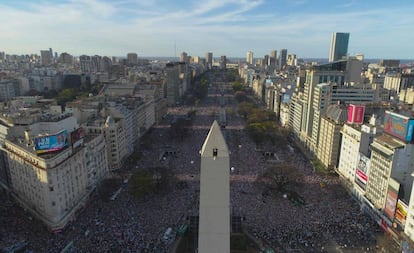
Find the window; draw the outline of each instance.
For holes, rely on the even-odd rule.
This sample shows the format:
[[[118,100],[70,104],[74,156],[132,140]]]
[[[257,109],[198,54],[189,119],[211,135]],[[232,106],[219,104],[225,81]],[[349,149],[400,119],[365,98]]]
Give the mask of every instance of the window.
[[[54,191],[54,190],[53,186],[50,186],[49,189],[50,191]]]
[[[217,148],[213,148],[213,155],[215,158],[218,154],[218,149]]]

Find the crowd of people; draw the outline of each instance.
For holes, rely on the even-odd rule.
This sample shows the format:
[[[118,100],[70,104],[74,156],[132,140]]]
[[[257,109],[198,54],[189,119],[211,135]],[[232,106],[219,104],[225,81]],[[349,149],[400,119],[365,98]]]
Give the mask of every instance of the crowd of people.
[[[142,150],[143,156],[134,166],[130,166],[119,173],[129,173],[139,169],[164,168],[172,172],[175,182],[185,182],[185,187],[178,187],[173,183],[164,191],[148,196],[144,199],[135,197],[129,192],[128,184],[121,183],[122,190],[117,197],[112,201],[96,192],[91,198],[88,204],[62,232],[56,234],[48,232],[37,220],[30,217],[5,194],[1,194],[0,219],[0,248],[6,248],[20,241],[27,242],[27,252],[60,252],[68,243],[72,244],[70,252],[168,252],[173,246],[173,239],[165,240],[163,236],[167,228],[171,227],[175,234],[180,225],[186,223],[188,215],[196,215],[199,190],[200,160],[200,150],[208,131],[220,108],[216,93],[205,99],[199,107],[195,108],[185,106],[170,108],[169,115],[162,124],[153,128],[149,137],[150,143]],[[375,245],[375,238],[372,231],[376,230],[375,223],[361,213],[359,206],[353,199],[340,185],[338,178],[315,174],[309,161],[299,152],[291,152],[285,147],[278,147],[278,157],[298,169],[303,175],[303,181],[295,185],[295,191],[306,201],[305,205],[295,205],[281,193],[263,194],[267,189],[256,180],[273,164],[264,159],[260,152],[255,152],[256,146],[246,135],[243,130],[244,120],[235,113],[227,116],[228,126],[223,131],[230,151],[231,179],[230,184],[232,213],[244,217],[243,224],[247,232],[278,252],[284,252],[290,249],[300,249],[304,252],[329,252],[327,247],[349,247],[371,251]],[[188,111],[194,109],[198,110],[191,129],[182,139],[170,136],[168,125],[172,117],[185,116]],[[163,155],[166,147],[175,151],[173,155]]]

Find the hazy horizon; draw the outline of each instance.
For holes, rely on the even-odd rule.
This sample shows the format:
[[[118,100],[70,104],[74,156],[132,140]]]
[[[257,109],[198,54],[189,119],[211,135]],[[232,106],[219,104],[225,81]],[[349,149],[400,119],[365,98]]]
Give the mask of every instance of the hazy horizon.
[[[125,55],[129,52],[134,52],[145,57],[152,55],[166,55],[170,57],[183,51],[190,55],[204,57],[205,52],[211,51],[216,55],[226,55],[243,58],[247,51],[253,51],[255,58],[270,54],[271,50],[285,48],[299,58],[321,58],[328,57],[332,32],[349,32],[350,36],[348,52],[351,56],[361,52],[367,58],[390,59],[414,59],[414,52],[412,44],[414,34],[409,33],[414,24],[412,16],[414,9],[414,3],[408,0],[390,1],[380,0],[375,3],[351,0],[347,1],[272,0],[209,0],[201,2],[192,0],[173,2],[162,0],[138,1],[125,0],[121,1],[99,0],[36,0],[20,1],[4,0],[0,5],[2,12],[0,19],[4,25],[0,28],[1,50],[9,54],[32,54],[50,48],[60,53],[67,52],[73,55]]]

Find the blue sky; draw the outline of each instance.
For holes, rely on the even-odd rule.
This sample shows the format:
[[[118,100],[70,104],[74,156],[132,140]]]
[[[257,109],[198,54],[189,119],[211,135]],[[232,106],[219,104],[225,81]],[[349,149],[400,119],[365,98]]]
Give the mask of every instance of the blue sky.
[[[262,57],[273,49],[287,48],[289,53],[294,53],[301,58],[317,57],[328,58],[330,41],[332,32],[350,32],[349,54],[363,53],[366,58],[383,58],[414,59],[414,0],[378,0],[374,1],[354,0],[204,0],[45,0],[1,0],[0,5],[0,50],[10,54],[22,54],[37,53],[41,50],[51,48],[59,53],[66,52],[76,55],[86,54],[93,55],[123,56],[130,52],[136,52],[140,56],[174,56],[185,50],[189,55],[204,57],[207,51],[213,52],[214,56],[245,57],[247,51],[254,51],[254,57]]]

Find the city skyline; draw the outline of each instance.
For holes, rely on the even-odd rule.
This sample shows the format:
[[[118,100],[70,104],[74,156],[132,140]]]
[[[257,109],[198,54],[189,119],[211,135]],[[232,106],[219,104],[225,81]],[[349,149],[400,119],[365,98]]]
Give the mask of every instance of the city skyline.
[[[331,32],[346,32],[351,34],[348,51],[350,55],[361,53],[367,58],[375,58],[414,59],[414,51],[411,42],[414,38],[409,32],[414,22],[411,14],[414,9],[414,4],[407,0],[392,2],[380,0],[373,5],[367,2],[353,1],[328,1],[289,0],[271,1],[267,0],[243,1],[230,0],[188,1],[173,2],[158,0],[139,2],[127,0],[113,2],[104,0],[38,1],[4,1],[0,4],[3,14],[0,19],[5,25],[0,28],[0,36],[2,43],[0,50],[10,54],[39,54],[40,50],[51,48],[58,53],[67,52],[74,55],[104,55],[121,56],[134,51],[140,56],[178,56],[183,50],[192,56],[204,56],[207,51],[213,52],[214,56],[245,57],[247,51],[252,51],[255,57],[262,57],[274,49],[286,48],[301,58],[329,58]]]

